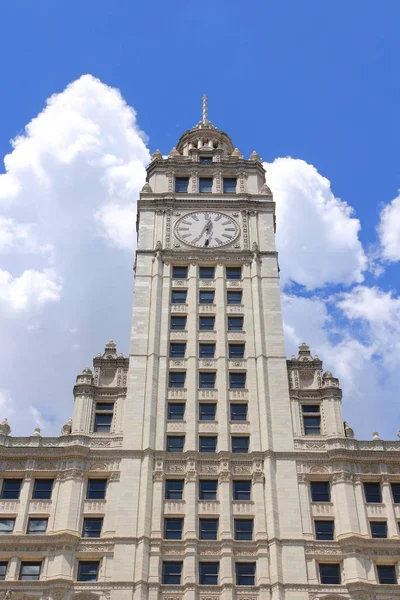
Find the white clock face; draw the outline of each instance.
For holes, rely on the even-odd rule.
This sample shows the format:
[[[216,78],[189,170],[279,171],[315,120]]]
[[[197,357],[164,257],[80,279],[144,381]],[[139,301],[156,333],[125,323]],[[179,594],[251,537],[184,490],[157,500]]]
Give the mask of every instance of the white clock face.
[[[225,214],[211,211],[202,211],[190,213],[179,219],[175,226],[175,233],[176,237],[186,244],[198,247],[207,248],[219,247],[230,243],[239,235],[239,227],[233,219]]]

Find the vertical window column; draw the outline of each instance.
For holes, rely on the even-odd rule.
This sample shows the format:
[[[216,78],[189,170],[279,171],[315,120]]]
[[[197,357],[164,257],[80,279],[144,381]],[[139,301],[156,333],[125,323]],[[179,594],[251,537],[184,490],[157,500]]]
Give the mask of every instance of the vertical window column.
[[[188,471],[185,478],[185,503],[186,509],[184,523],[183,539],[192,538],[192,539],[197,537],[197,530],[198,512],[197,508],[198,504],[197,499],[197,476],[195,471]]]
[[[226,354],[227,342],[226,319],[226,295],[225,272],[225,265],[217,264],[215,270],[215,303],[218,308],[218,313],[216,318],[217,344],[218,353],[217,362],[217,379],[216,386],[218,391],[217,419],[219,424],[218,437],[218,451],[230,451],[229,403],[227,391],[228,387],[228,363]]]
[[[228,471],[222,471],[219,476],[219,485],[218,496],[221,508],[222,508],[220,516],[219,528],[221,540],[233,538],[232,525],[233,521],[232,514],[232,482],[231,473]]]
[[[311,504],[310,506],[308,491],[309,485],[305,475],[303,474],[298,474],[299,495],[301,512],[302,524],[302,528],[305,535],[308,539],[313,539],[314,535],[312,514],[311,513]]]
[[[394,536],[398,536],[398,529],[397,522],[395,517],[394,508],[392,501],[392,496],[391,492],[390,483],[388,479],[384,478],[381,485],[382,493],[382,502],[386,505],[387,525],[387,534],[389,539]]]
[[[199,191],[199,181],[198,172],[199,171],[195,170],[190,173],[189,184],[188,193],[198,193]]]
[[[252,487],[252,491],[255,508],[254,537],[255,541],[266,541],[267,539],[266,521],[265,508],[266,504],[264,498],[264,475],[262,472],[253,473]],[[268,567],[266,572],[268,573]]]
[[[355,476],[354,480],[336,479],[336,481],[332,481],[332,501],[334,505],[342,507],[337,512],[337,526],[336,531],[338,535],[352,532],[356,532],[369,537],[370,533],[364,502],[364,495],[362,482]]]
[[[153,471],[153,494],[152,509],[151,532],[151,537],[162,538],[162,519],[163,511],[163,493],[164,475],[163,471]]]
[[[22,510],[20,510],[16,518],[14,530],[14,534],[21,534],[26,532],[26,530],[28,519],[29,505],[29,501],[32,496],[34,481],[30,474],[26,473],[24,478],[21,484],[19,498],[19,504]]]
[[[198,296],[198,268],[196,264],[189,264],[188,269],[188,303],[189,312],[187,316],[187,357],[186,361],[187,367],[187,375],[186,382],[187,394],[185,415],[186,425],[186,430],[185,451],[196,451],[198,434],[197,426],[198,420],[198,362],[197,358],[198,354],[198,335],[197,331],[198,325],[197,302]]]

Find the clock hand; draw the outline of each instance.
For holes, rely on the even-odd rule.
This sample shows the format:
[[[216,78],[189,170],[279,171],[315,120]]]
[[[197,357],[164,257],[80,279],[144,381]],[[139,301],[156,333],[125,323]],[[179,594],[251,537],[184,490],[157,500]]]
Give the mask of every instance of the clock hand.
[[[193,239],[191,243],[195,243],[199,241],[203,236],[205,232],[208,232],[208,228],[210,223],[210,221],[208,221],[203,228],[200,234],[197,238]]]

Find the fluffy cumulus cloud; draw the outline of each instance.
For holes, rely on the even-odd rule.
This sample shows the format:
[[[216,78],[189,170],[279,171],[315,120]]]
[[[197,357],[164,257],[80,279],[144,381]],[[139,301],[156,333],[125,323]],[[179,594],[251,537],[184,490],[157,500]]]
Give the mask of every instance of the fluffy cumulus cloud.
[[[397,196],[394,200],[383,208],[380,217],[380,223],[378,228],[381,246],[382,257],[389,262],[395,262],[400,261],[400,196]]]

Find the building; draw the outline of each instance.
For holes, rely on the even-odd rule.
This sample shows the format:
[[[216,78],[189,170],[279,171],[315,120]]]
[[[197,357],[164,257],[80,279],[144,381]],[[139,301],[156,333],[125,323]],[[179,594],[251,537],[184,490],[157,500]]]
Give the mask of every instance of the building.
[[[84,369],[75,382],[73,415],[57,438],[44,438],[37,429],[31,437],[12,437],[6,420],[0,425],[0,600],[103,600],[393,600],[400,597],[400,442],[381,441],[376,433],[372,441],[356,441],[350,427],[342,422],[340,382],[328,372],[323,373],[322,361],[303,343],[297,356],[285,360],[275,233],[275,207],[259,155],[254,151],[247,161],[232,144],[231,138],[209,122],[204,105],[203,118],[192,130],[186,131],[166,159],[158,151],[153,155],[138,205],[135,294],[129,359],[118,353],[112,340],[94,360],[94,370]]]

